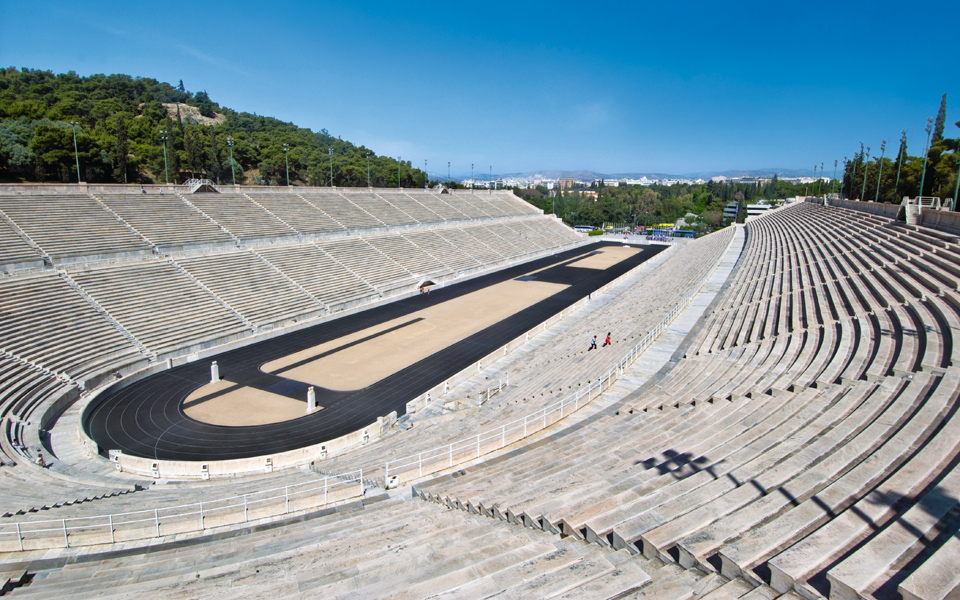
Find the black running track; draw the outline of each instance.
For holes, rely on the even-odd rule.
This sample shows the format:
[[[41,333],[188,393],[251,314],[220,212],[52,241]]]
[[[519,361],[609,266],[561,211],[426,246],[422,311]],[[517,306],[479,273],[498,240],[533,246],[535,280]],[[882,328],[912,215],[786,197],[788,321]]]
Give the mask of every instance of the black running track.
[[[331,440],[359,429],[392,412],[403,415],[408,401],[419,395],[661,251],[663,246],[645,246],[639,253],[602,271],[574,267],[569,264],[610,243],[597,243],[436,290],[428,295],[411,297],[182,366],[150,376],[101,399],[85,411],[84,426],[105,456],[110,449],[119,449],[128,454],[155,459],[205,461],[252,457],[281,452]],[[423,309],[544,267],[551,267],[535,275],[535,280],[569,285],[565,289],[366,388],[342,393],[316,387],[317,401],[324,409],[293,420],[265,425],[235,427],[211,425],[189,418],[184,411],[184,401],[193,391],[209,382],[210,362],[216,359],[223,379],[305,401],[308,384],[259,371],[265,363]]]

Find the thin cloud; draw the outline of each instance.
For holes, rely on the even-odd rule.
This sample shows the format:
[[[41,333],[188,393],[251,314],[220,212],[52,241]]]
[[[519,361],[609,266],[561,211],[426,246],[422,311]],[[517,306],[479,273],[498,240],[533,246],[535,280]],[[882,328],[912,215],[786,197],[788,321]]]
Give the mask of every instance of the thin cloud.
[[[249,77],[248,73],[244,71],[234,64],[226,60],[205,53],[195,48],[182,43],[175,43],[176,49],[185,54],[217,68],[228,70],[245,77]]]
[[[102,32],[122,40],[129,40],[135,38],[142,41],[146,37],[149,41],[158,45],[166,44],[167,40],[156,35],[136,28],[129,29],[111,26],[99,21],[90,20],[85,18],[83,20],[85,26]],[[180,52],[211,66],[233,72],[244,77],[249,77],[248,73],[230,61],[208,54],[182,42],[175,42],[174,47]]]
[[[570,107],[567,123],[567,130],[575,132],[586,132],[595,131],[608,126],[614,121],[614,116],[610,106],[607,102],[602,101],[599,101]]]
[[[91,19],[84,17],[79,17],[84,27],[97,30],[115,37],[126,40],[133,37],[131,30],[110,26],[101,21]]]

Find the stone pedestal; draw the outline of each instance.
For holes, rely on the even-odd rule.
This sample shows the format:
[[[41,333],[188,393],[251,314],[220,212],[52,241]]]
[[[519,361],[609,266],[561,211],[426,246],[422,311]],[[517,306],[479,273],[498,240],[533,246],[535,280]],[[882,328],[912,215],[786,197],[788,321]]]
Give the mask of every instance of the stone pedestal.
[[[307,394],[307,414],[311,413],[316,410],[316,396],[314,386],[309,386]]]
[[[219,369],[216,361],[212,361],[211,366],[211,383],[216,383],[220,381]]]

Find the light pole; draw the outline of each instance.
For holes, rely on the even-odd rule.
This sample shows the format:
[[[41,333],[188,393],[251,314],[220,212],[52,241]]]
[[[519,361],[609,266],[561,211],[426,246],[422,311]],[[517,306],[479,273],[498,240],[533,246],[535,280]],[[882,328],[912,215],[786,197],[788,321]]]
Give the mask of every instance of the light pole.
[[[167,162],[166,143],[167,139],[167,131],[164,130],[160,132],[163,149],[165,169],[165,176],[166,184],[169,185],[169,174]]]
[[[845,172],[848,164],[848,157],[846,156],[844,156],[845,170]],[[841,196],[843,191],[843,186],[841,184]]]
[[[884,156],[886,140],[884,139],[881,144],[881,154],[879,160],[878,179],[877,184],[877,188],[875,196],[875,202],[878,202],[880,186],[882,176],[883,156]]]
[[[474,163],[471,163],[471,190],[473,190],[474,186]]]
[[[286,183],[289,188],[290,183],[289,178],[289,165],[288,158],[289,144],[283,144],[283,148],[285,155],[286,177]]]
[[[926,131],[928,135],[927,141],[924,152],[924,158],[920,189],[918,196],[918,202],[922,195],[924,185],[925,173],[927,162],[930,137],[933,120],[933,118],[927,118],[927,124]]]
[[[820,178],[818,181],[818,196],[820,195],[822,179],[824,175],[824,164],[825,163],[821,162],[820,167]]]
[[[818,179],[816,174],[817,172],[817,166],[815,163],[814,168],[814,176],[817,181],[818,185],[817,197],[818,196],[819,198],[819,179]]]
[[[833,183],[832,188],[832,193],[836,194],[836,174],[838,163],[838,162],[835,158],[834,170],[834,174],[832,180]]]
[[[81,184],[80,170],[78,154],[78,150],[76,138],[76,128],[80,123],[71,121],[70,123],[73,131],[73,140],[75,148],[75,155],[77,171],[78,180],[78,184]]]
[[[853,174],[851,180],[850,193],[850,199],[852,199],[852,194],[855,183],[855,179],[857,164],[859,160],[862,160],[863,156],[864,147],[862,142],[860,143],[861,149],[859,156],[855,156],[854,167]]]
[[[368,150],[365,154],[367,165],[367,167],[368,188],[372,188],[370,177],[370,168],[369,163],[370,153]]]
[[[229,148],[230,154],[230,159],[232,175],[233,184],[234,188],[236,186],[234,165],[233,154],[232,149],[233,151],[234,141],[232,137],[228,137],[227,144]]]
[[[333,181],[332,160],[332,152],[333,154],[332,148],[328,148],[329,163],[330,173],[330,187],[333,188]],[[369,166],[368,168],[368,181],[369,179]]]
[[[448,162],[448,175],[447,180],[448,184],[450,180],[450,168],[451,164],[449,160]]]
[[[865,195],[865,188],[867,183],[868,173],[868,163],[870,151],[870,147],[866,147],[866,153],[864,156],[864,177],[862,187],[861,195],[858,199],[862,201]]]
[[[955,184],[955,191],[953,199],[953,210],[956,210],[959,199],[958,198],[958,192],[960,192],[960,149],[959,147],[954,156],[958,156],[958,169],[957,180]]]
[[[424,161],[425,166],[424,170],[425,176],[425,181],[424,190],[428,189],[428,183],[429,177],[427,173],[427,166],[428,162],[426,158]]]
[[[402,157],[398,155],[398,189],[402,188],[401,187],[401,173]]]
[[[902,133],[900,149],[898,151],[898,168],[895,186],[894,199],[897,199],[899,180],[902,166],[904,150],[906,145],[906,130],[902,130]]]

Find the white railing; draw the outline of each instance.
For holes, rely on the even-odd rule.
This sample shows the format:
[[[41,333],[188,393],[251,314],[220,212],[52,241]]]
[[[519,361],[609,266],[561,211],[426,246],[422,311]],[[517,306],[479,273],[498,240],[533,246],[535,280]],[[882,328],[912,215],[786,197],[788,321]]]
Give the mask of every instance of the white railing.
[[[15,551],[125,542],[201,531],[317,508],[363,495],[362,470],[340,475],[330,475],[319,481],[292,485],[214,500],[175,506],[96,516],[37,521],[0,522],[0,551]]]
[[[924,197],[910,198],[905,196],[900,204],[904,207],[916,205],[919,212],[923,212],[924,208],[931,210],[942,210],[941,198],[937,197]]]
[[[181,185],[186,188],[192,193],[204,185],[209,186],[219,192],[220,190],[218,186],[211,180],[207,179],[194,179],[189,179]]]
[[[504,378],[498,379],[497,386],[488,386],[487,389],[479,394],[477,402],[477,406],[480,407],[494,396],[503,392],[504,389],[509,386],[509,373],[504,380]]]
[[[660,335],[686,307],[712,275],[722,259],[723,253],[712,270],[694,287],[693,291],[683,299],[637,344],[613,367],[597,379],[590,382],[588,387],[524,417],[471,437],[436,448],[387,462],[384,467],[384,482],[388,489],[399,486],[405,481],[413,480],[434,473],[477,459],[486,454],[497,451],[544,429],[577,411],[591,402],[611,386],[624,372]]]

